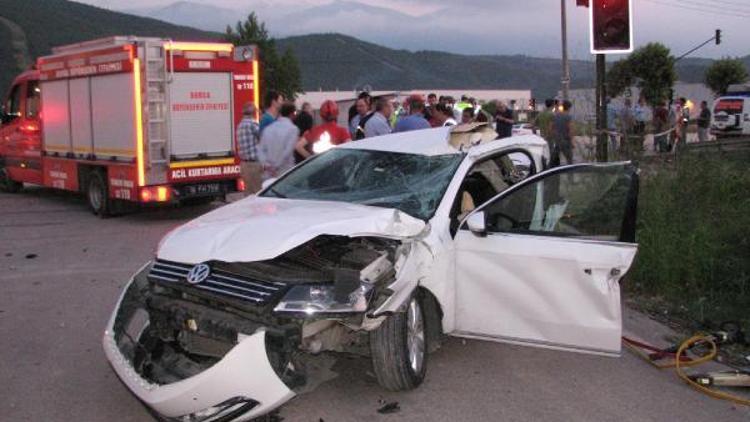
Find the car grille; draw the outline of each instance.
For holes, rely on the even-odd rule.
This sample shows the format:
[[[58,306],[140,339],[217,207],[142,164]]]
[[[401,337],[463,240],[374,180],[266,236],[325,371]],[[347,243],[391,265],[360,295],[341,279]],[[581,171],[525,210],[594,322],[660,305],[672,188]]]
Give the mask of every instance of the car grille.
[[[259,305],[267,304],[285,290],[286,284],[278,282],[268,282],[241,276],[212,268],[207,278],[202,282],[195,284],[188,284],[187,279],[188,274],[195,265],[172,262],[158,259],[153,265],[149,273],[150,279],[171,283],[178,283],[216,294],[253,303]]]

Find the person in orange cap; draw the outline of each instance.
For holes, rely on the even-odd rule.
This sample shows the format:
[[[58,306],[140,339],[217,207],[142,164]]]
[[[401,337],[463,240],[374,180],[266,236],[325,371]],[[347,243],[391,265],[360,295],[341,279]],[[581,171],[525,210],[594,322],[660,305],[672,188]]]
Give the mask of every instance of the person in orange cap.
[[[351,137],[349,130],[337,124],[339,113],[338,105],[334,101],[326,100],[321,106],[320,111],[320,115],[324,122],[314,127],[301,137],[296,146],[295,151],[302,157],[307,158],[317,153],[323,152],[333,147],[350,141]]]

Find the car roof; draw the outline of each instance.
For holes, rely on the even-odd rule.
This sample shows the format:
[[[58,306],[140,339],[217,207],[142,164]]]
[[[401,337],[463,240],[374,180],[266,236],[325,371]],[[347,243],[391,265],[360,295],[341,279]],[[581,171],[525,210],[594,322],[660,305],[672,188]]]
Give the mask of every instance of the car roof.
[[[494,136],[487,137],[490,132],[493,136],[495,131],[489,132],[486,125],[458,125],[460,126],[443,127],[391,134],[347,143],[339,146],[338,148],[378,151],[434,156],[452,154],[459,154],[477,149],[484,151],[529,145],[538,146],[547,144],[543,139],[535,135],[520,136],[498,140],[493,140]]]

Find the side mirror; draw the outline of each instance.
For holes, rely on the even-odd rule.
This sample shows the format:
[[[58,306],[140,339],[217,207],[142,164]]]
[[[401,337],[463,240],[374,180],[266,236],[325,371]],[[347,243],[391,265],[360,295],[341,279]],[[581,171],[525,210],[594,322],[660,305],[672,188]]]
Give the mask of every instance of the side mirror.
[[[480,211],[470,215],[467,220],[467,225],[470,231],[474,234],[481,237],[485,237],[487,234],[485,219],[485,215],[484,211]]]
[[[262,182],[262,190],[264,190],[266,189],[278,180],[277,178],[269,178]]]

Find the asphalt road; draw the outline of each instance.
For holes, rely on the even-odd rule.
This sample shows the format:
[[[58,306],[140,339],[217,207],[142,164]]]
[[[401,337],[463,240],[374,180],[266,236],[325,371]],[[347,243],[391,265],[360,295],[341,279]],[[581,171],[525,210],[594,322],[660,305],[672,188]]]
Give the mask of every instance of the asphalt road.
[[[127,277],[151,257],[159,239],[171,228],[210,209],[211,207],[159,210],[104,220],[91,216],[81,198],[44,189],[32,189],[17,195],[0,194],[0,421],[150,421],[148,414],[121,384],[106,362],[100,343],[102,331]],[[747,410],[709,398],[691,390],[668,371],[658,371],[626,351],[620,359],[606,358],[450,338],[441,350],[429,357],[429,371],[424,385],[410,393],[387,393],[378,387],[365,358],[341,358],[334,367],[339,376],[287,404],[279,413],[287,421],[607,421],[750,421]],[[626,315],[626,328],[647,338],[660,336],[665,329],[640,315],[629,311]],[[379,414],[376,410],[388,402],[398,402],[399,410],[392,414]]]

